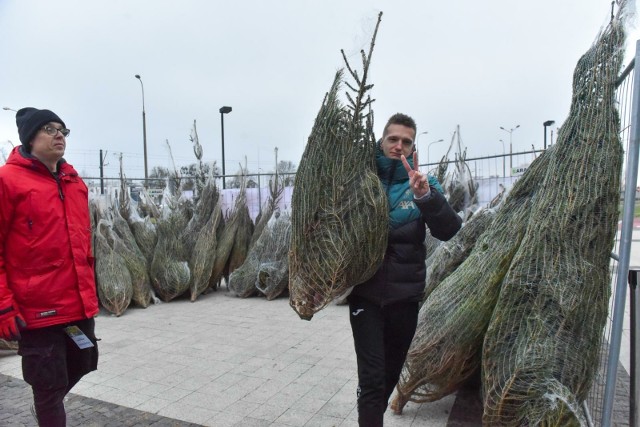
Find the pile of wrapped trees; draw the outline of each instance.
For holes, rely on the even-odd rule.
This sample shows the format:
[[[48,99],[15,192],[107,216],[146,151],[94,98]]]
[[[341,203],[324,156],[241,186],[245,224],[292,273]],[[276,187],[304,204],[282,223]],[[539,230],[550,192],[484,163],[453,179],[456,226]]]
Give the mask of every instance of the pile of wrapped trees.
[[[371,100],[367,94],[372,85],[367,82],[369,65],[381,15],[376,26],[368,55],[362,52],[363,66],[362,76],[352,70],[343,52],[343,58],[355,84],[347,85],[353,94],[347,93],[348,105],[343,105],[338,97],[343,81],[343,70],[336,73],[333,83],[322,104],[312,129],[295,178],[292,200],[291,241],[289,256],[290,304],[301,318],[309,320],[316,312],[341,295],[351,287],[364,281],[373,275],[383,258],[386,245],[388,222],[388,212],[386,196],[375,171],[375,158],[376,142],[373,133],[373,118],[370,108]]]
[[[91,218],[94,234],[94,252],[96,260],[96,278],[99,299],[103,307],[119,317],[131,304],[145,308],[152,302],[167,301],[189,293],[192,301],[209,288],[216,258],[218,236],[224,232],[219,194],[212,175],[203,173],[201,167],[196,179],[196,197],[192,199],[182,197],[179,174],[175,172],[167,181],[161,207],[157,206],[143,189],[140,195],[140,201],[136,202],[131,199],[122,170],[121,162],[121,185],[118,198],[109,195],[90,199]],[[252,237],[253,225],[249,217],[248,224],[235,228],[233,238],[241,232],[245,235],[244,241],[246,246]],[[202,148],[199,144],[194,122],[192,137],[197,159],[201,160]],[[224,262],[225,266],[232,251],[228,250]],[[236,264],[241,264],[244,258],[236,257]]]
[[[92,224],[94,231],[94,247],[98,293],[101,304],[109,311],[119,317],[131,304],[145,308],[152,302],[169,301],[187,294],[193,302],[203,293],[217,288],[221,280],[244,264],[251,245],[258,246],[260,232],[255,233],[246,202],[244,182],[233,209],[225,218],[222,211],[220,193],[211,174],[204,173],[201,160],[202,152],[194,122],[191,138],[200,167],[196,176],[196,197],[189,199],[182,196],[181,178],[177,171],[167,181],[161,206],[157,206],[143,189],[138,202],[131,200],[121,168],[121,188],[117,199],[110,196],[92,198],[90,202]],[[267,292],[270,297],[287,288],[287,255],[290,230],[286,227],[279,226],[269,232],[271,239],[286,243],[276,251],[271,243],[262,243],[263,247],[270,248],[270,262],[285,265],[276,271],[261,269],[260,276],[265,284],[277,281],[277,286]],[[272,184],[272,198],[261,215],[257,227],[265,231],[282,192],[282,187],[277,183]]]
[[[276,298],[288,288],[288,256],[291,225],[290,214],[278,212],[276,208],[282,196],[283,188],[282,182],[276,173],[275,179],[269,183],[270,197],[256,222],[255,230],[249,244],[247,257],[243,264],[229,276],[228,289],[233,295],[243,298],[249,297],[261,292],[270,300]]]
[[[484,409],[483,424],[492,426],[553,425],[562,426],[587,425],[579,407],[590,389],[596,370],[610,294],[610,255],[616,231],[623,151],[619,135],[620,127],[615,98],[615,83],[621,66],[624,41],[623,18],[626,2],[622,0],[620,10],[594,44],[579,60],[574,73],[572,102],[569,116],[560,129],[557,144],[538,158],[515,184],[486,230],[481,234],[467,258],[438,284],[432,284],[428,297],[421,307],[418,328],[406,361],[392,406],[399,413],[407,401],[434,401],[454,391],[481,367]]]

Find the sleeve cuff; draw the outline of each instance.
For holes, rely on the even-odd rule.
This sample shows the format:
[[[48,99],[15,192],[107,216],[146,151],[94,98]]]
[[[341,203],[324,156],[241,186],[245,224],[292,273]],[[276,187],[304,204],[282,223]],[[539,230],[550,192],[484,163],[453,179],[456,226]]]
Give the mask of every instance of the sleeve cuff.
[[[432,197],[433,189],[429,189],[431,190],[426,194],[421,197],[416,197],[414,194],[414,200],[427,200],[431,198]]]

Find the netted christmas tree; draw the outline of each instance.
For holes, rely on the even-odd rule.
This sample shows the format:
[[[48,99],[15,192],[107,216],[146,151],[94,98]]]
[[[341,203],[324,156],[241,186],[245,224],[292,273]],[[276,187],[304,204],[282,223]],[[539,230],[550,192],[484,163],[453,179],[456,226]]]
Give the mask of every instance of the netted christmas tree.
[[[624,36],[621,12],[603,32],[596,43],[578,62],[574,75],[574,92],[569,117],[561,128],[557,144],[535,160],[509,193],[491,225],[479,239],[469,257],[433,291],[421,308],[418,329],[409,352],[393,407],[398,413],[408,400],[420,402],[435,400],[454,391],[482,365],[485,425],[529,425],[560,426],[585,425],[579,407],[590,387],[596,369],[609,296],[609,257],[616,231],[622,152],[619,136],[619,120],[615,105],[615,82],[621,65]]]
[[[355,85],[346,84],[354,96],[347,92],[348,105],[343,105],[337,97],[344,79],[342,70],[338,71],[317,115],[296,175],[292,200],[292,233],[289,257],[290,279],[290,304],[301,318],[309,320],[314,314],[351,287],[365,281],[373,275],[383,259],[388,233],[388,211],[385,193],[375,171],[375,155],[376,143],[373,131],[373,115],[370,109],[371,99],[368,94],[372,86],[367,81],[369,66],[381,15],[380,13],[368,54],[362,51],[363,70],[361,76],[351,68],[343,51],[343,57]]]
[[[484,342],[482,359],[484,400],[484,425],[534,425],[559,426],[586,425],[580,406],[589,391],[598,366],[599,354],[610,294],[610,257],[617,227],[623,149],[620,139],[620,122],[616,106],[616,82],[622,65],[625,34],[623,20],[626,2],[622,0],[619,13],[602,32],[596,42],[578,61],[573,78],[573,95],[569,116],[560,129],[556,146],[550,157],[547,173],[539,178],[540,195],[532,206],[524,238],[505,278]]]
[[[257,269],[257,278],[255,286],[268,300],[272,300],[280,295],[288,289],[289,275],[288,255],[291,237],[291,215],[287,212],[276,212],[265,229],[262,236],[255,245],[256,252],[262,252]]]
[[[95,266],[97,291],[100,302],[108,311],[118,316],[122,315],[130,304],[133,293],[132,279],[126,264],[124,257],[110,246],[109,241],[113,242],[115,240],[113,234],[112,223],[102,218],[97,224],[94,237],[95,239],[95,255],[96,261]]]
[[[502,280],[523,237],[532,202],[539,190],[538,179],[541,173],[547,169],[550,150],[533,162],[527,171],[514,185],[509,195],[488,228],[478,239],[468,257],[450,274],[432,290],[420,310],[417,329],[409,350],[392,406],[395,412],[400,413],[408,401],[421,402],[437,400],[453,392],[479,368],[482,342],[497,300]]]

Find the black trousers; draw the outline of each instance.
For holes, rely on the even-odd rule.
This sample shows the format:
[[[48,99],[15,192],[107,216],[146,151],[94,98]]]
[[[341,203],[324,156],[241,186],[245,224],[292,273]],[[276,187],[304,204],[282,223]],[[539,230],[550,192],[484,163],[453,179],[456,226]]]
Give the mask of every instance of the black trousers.
[[[384,413],[387,407],[389,399],[399,379],[406,355],[416,330],[419,308],[419,302],[410,302],[398,303],[382,307],[360,297],[349,296],[350,319],[354,340],[358,369],[358,402],[359,426],[374,427],[382,426]]]
[[[66,395],[77,382],[86,374],[97,368],[98,354],[98,348],[94,331],[95,321],[91,318],[71,323],[30,330],[21,331],[22,338],[19,342],[19,353],[22,357],[22,370],[24,380],[31,385],[34,397],[34,404],[39,426],[54,427],[64,427],[66,423],[66,416],[63,400]],[[94,344],[93,348],[80,349],[68,335],[62,329],[70,325],[77,325]]]

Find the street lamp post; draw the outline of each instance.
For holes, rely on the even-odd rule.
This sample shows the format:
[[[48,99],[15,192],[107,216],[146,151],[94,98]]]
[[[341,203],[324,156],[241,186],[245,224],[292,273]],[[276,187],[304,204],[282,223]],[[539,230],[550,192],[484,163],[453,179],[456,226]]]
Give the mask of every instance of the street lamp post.
[[[228,114],[232,111],[232,107],[228,106],[224,106],[219,109],[221,116],[221,131],[222,139],[221,137],[222,151],[222,179],[223,189],[227,188],[226,187],[225,178],[226,173],[225,170],[225,162],[224,139],[224,114]]]
[[[429,158],[430,158],[429,154],[430,150],[430,146],[436,143],[442,142],[443,140],[444,139],[440,139],[435,141],[434,141],[428,144],[427,157],[427,164],[429,164]]]
[[[544,122],[543,121],[544,137],[544,150],[548,149],[547,148],[547,132],[546,128],[552,125],[556,122],[552,120],[548,120]]]
[[[507,177],[506,176],[506,170],[505,163],[506,165],[505,158],[506,157],[505,150],[504,142],[502,139],[498,140],[502,143],[503,149],[503,178]]]
[[[146,117],[144,97],[144,89],[143,82],[140,75],[136,73],[135,78],[139,80],[141,85],[142,93],[142,108],[143,132],[143,136],[144,170],[144,176],[145,180],[144,185],[146,188],[148,184],[148,174],[147,155],[147,151],[146,128]]]
[[[419,133],[416,138],[415,150],[418,151],[418,155],[419,153],[419,139],[421,135],[428,134],[428,131],[424,131],[424,132]]]
[[[511,175],[513,168],[512,155],[513,157],[512,140],[512,134],[514,130],[518,129],[520,126],[519,124],[512,128],[508,130],[501,126],[500,125],[500,129],[504,131],[509,133],[510,137],[510,142],[509,140],[510,148],[510,175]]]

